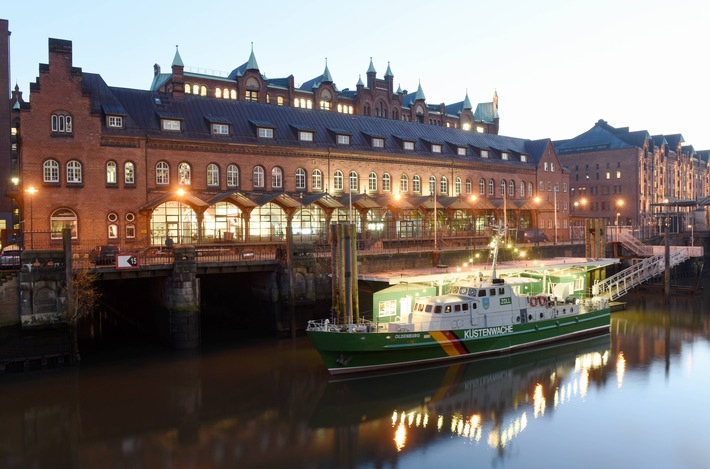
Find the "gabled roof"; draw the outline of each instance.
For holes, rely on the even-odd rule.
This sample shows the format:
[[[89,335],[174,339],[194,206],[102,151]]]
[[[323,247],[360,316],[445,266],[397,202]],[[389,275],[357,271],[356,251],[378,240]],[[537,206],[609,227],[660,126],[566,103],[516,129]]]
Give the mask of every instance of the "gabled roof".
[[[493,101],[488,103],[480,103],[478,104],[474,113],[474,121],[490,124],[494,124],[496,119],[499,117],[497,109]]]
[[[615,128],[611,126],[604,120],[599,120],[590,130],[571,139],[554,143],[557,154],[576,153],[588,151],[613,150],[631,148],[642,148],[644,140],[651,137],[647,131],[629,132],[628,127],[624,128]]]

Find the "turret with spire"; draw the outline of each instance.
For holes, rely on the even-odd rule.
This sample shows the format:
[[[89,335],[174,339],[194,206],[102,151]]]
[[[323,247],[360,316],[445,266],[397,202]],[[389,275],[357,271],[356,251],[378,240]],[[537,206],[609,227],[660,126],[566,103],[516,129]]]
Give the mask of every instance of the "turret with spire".
[[[376,72],[372,59],[372,57],[370,57],[370,61],[369,66],[366,73],[367,79],[367,87],[372,90],[376,89],[375,88]]]
[[[180,99],[184,98],[184,89],[185,85],[184,78],[184,64],[181,57],[178,49],[178,45],[176,45],[175,54],[172,64],[171,68],[172,72],[172,94],[175,99]]]
[[[387,89],[390,95],[393,94],[394,89],[393,86],[393,80],[394,76],[391,70],[390,64],[389,60],[388,63],[384,78],[387,84]]]

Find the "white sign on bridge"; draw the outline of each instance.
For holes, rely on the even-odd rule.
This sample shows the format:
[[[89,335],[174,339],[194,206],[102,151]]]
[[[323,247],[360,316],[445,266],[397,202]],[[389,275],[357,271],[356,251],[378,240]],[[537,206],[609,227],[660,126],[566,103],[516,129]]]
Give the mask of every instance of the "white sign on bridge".
[[[134,269],[140,267],[137,254],[120,254],[116,256],[116,269]]]

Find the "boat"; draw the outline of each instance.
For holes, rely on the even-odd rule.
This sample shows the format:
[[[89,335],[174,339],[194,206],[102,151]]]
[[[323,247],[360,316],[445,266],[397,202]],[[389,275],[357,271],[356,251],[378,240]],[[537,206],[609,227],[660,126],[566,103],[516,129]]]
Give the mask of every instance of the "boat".
[[[610,332],[610,308],[607,300],[601,297],[584,298],[569,296],[564,299],[552,294],[522,293],[524,284],[531,280],[522,278],[498,278],[496,272],[498,249],[506,230],[500,227],[492,242],[493,257],[491,273],[488,278],[469,278],[453,284],[447,293],[416,299],[411,312],[398,321],[381,324],[363,318],[358,322],[337,323],[327,319],[309,320],[305,331],[323,360],[329,373],[333,375],[383,370],[409,366],[422,366],[480,356],[505,353],[583,336]]]

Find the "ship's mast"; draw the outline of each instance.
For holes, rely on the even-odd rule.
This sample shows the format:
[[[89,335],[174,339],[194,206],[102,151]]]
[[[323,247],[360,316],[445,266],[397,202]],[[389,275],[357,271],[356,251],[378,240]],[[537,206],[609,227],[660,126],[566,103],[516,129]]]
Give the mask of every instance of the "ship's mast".
[[[497,226],[492,228],[498,232],[493,238],[493,256],[491,277],[491,281],[497,279],[497,259],[499,247],[501,240],[505,238],[506,228],[499,224],[498,228]]]

